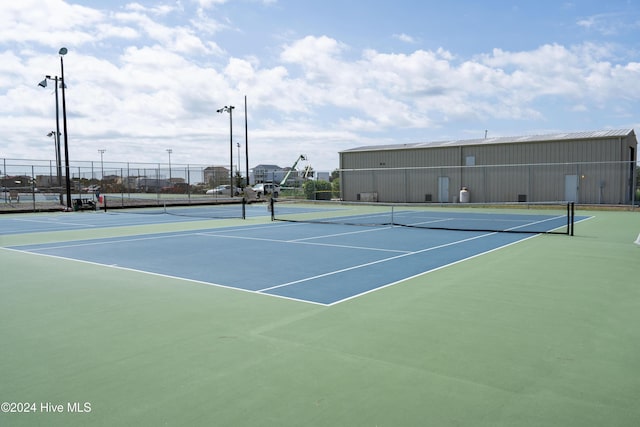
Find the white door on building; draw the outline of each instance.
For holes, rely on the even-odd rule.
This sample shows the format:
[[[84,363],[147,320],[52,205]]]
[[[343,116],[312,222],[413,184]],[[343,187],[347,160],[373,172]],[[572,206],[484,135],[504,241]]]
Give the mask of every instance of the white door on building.
[[[443,203],[447,203],[449,200],[449,177],[439,177],[438,180],[438,202]]]
[[[579,182],[578,175],[565,175],[565,201],[572,202],[578,202],[578,192]]]

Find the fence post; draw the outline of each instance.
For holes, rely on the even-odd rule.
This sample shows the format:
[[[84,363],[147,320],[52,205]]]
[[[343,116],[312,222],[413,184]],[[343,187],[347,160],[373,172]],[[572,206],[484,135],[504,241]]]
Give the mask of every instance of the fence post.
[[[31,187],[32,197],[33,207],[33,211],[36,212],[36,208],[35,191],[35,176],[34,167],[32,164],[31,169]]]
[[[186,174],[187,178],[187,190],[188,200],[191,201],[191,192],[190,173],[190,167],[188,164],[187,166]]]

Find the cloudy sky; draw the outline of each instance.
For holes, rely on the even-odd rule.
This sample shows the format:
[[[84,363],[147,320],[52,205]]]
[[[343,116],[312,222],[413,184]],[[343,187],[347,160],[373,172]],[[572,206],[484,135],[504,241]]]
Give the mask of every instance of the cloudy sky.
[[[229,115],[215,113],[222,106],[233,105],[233,144],[241,144],[241,162],[244,166],[245,125],[244,100],[247,96],[250,167],[263,163],[289,166],[303,153],[316,170],[330,171],[338,167],[338,151],[365,145],[480,138],[488,136],[509,136],[605,129],[640,128],[640,3],[636,0],[512,0],[452,0],[447,2],[426,0],[137,0],[15,0],[0,3],[0,159],[55,159],[53,140],[45,135],[55,129],[55,99],[52,83],[45,90],[37,85],[47,75],[60,76],[59,48],[68,48],[64,61],[70,160],[99,160],[103,148],[105,161],[167,163],[170,148],[172,163],[229,165]]]

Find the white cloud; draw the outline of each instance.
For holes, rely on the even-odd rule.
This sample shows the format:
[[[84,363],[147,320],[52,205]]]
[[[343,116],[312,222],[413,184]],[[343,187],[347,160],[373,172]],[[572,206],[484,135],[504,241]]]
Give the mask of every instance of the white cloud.
[[[335,37],[306,35],[290,41],[269,58],[235,54],[219,35],[232,27],[219,15],[212,19],[205,12],[222,6],[224,1],[199,1],[196,15],[184,15],[183,5],[148,7],[134,3],[114,13],[68,4],[60,0],[25,0],[27,7],[5,2],[0,8],[0,103],[0,127],[13,130],[1,148],[11,147],[11,156],[34,157],[33,145],[48,150],[51,141],[42,136],[51,130],[54,103],[51,88],[44,90],[36,86],[45,74],[55,74],[59,68],[57,49],[72,40],[65,64],[71,136],[75,157],[93,157],[98,148],[107,148],[111,158],[149,161],[166,148],[173,148],[175,162],[225,164],[228,122],[214,111],[227,104],[235,104],[234,121],[243,121],[242,96],[248,95],[251,147],[255,159],[286,165],[299,150],[313,158],[327,158],[323,153],[376,142],[391,143],[400,131],[412,130],[421,137],[434,129],[484,125],[489,120],[545,122],[559,109],[586,116],[594,110],[610,111],[622,118],[626,106],[640,102],[640,95],[632,89],[640,78],[640,63],[623,59],[622,48],[608,43],[543,44],[533,49],[512,51],[498,48],[465,58],[447,49],[417,49],[404,53],[366,49],[358,51]],[[327,170],[337,166],[337,155],[314,167]],[[233,137],[242,143],[245,129],[236,123]],[[50,13],[67,20],[64,27],[45,15]],[[404,33],[393,36],[407,42],[416,41]],[[33,12],[37,3],[45,12]]]
[[[326,36],[317,37],[307,36],[287,46],[285,46],[280,56],[284,62],[297,64],[308,70],[318,69],[325,70],[330,66],[334,65],[339,56],[347,47],[334,39]]]
[[[191,29],[179,26],[177,27],[171,27],[158,23],[145,14],[137,13],[119,13],[115,15],[119,21],[126,22],[138,28],[148,36],[151,40],[164,46],[164,48],[186,54],[205,54],[211,51],[195,33]]]
[[[403,33],[400,34],[393,34],[393,38],[394,38],[403,42],[412,44],[417,42],[418,41],[411,36]]]
[[[157,16],[165,16],[175,11],[182,11],[183,9],[178,1],[174,6],[168,5],[166,4],[162,5],[158,5],[154,7],[147,7],[142,5],[138,3],[132,3],[125,5],[124,9],[136,12],[145,13],[151,14]]]
[[[0,15],[0,42],[33,42],[49,46],[57,46],[70,40],[82,42],[89,42],[92,38],[87,30],[104,19],[103,13],[97,10],[78,5],[72,5],[60,0],[24,0],[19,2],[3,2]]]
[[[221,5],[225,4],[229,0],[196,0],[195,3],[201,8],[207,9],[213,7],[217,5]]]
[[[135,40],[141,36],[139,32],[135,28],[122,26],[116,26],[109,24],[105,24],[103,23],[96,26],[96,39],[99,40],[118,39],[118,38],[131,40]]]
[[[612,36],[617,34],[622,31],[624,32],[631,27],[636,26],[637,28],[637,24],[627,24],[625,15],[620,13],[604,13],[594,15],[577,20],[577,25],[587,30],[596,32],[605,36]]]
[[[193,27],[195,29],[201,33],[206,34],[215,34],[221,31],[226,30],[230,28],[229,22],[221,22],[219,20],[209,17],[204,9],[199,9],[196,14],[196,17],[189,22]]]

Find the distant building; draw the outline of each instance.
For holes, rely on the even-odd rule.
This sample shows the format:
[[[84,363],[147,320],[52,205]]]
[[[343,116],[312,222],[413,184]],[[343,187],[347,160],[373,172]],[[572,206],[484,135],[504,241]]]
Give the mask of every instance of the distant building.
[[[65,181],[65,177],[63,175],[60,179],[60,183],[58,183],[58,177],[54,175],[36,175],[36,188],[45,188],[58,187],[62,185]]]
[[[254,184],[259,183],[269,182],[273,182],[280,183],[287,173],[287,169],[284,169],[279,166],[275,165],[261,164],[253,168],[253,176]]]
[[[32,188],[34,184],[32,178],[27,175],[22,175],[10,176],[4,175],[0,181],[0,186],[4,189],[24,189],[28,190]],[[35,184],[37,185],[37,181]]]
[[[319,180],[330,181],[331,179],[331,173],[329,172],[316,172],[315,175],[316,175],[316,179]],[[312,174],[313,176],[313,171]]]
[[[168,180],[169,179],[159,178],[138,177],[135,181],[135,189],[140,192],[155,193],[160,192],[163,188],[171,186]]]
[[[633,129],[528,136],[507,137],[359,147],[340,152],[341,188],[342,198],[349,201],[370,200],[385,202],[431,202],[444,203],[457,202],[461,187],[468,188],[471,202],[491,203],[496,202],[526,202],[571,201],[587,204],[628,204],[634,200],[637,153],[637,140]]]
[[[212,188],[219,185],[225,185],[230,184],[230,176],[229,169],[221,166],[211,166],[204,169],[203,177],[205,184]]]

